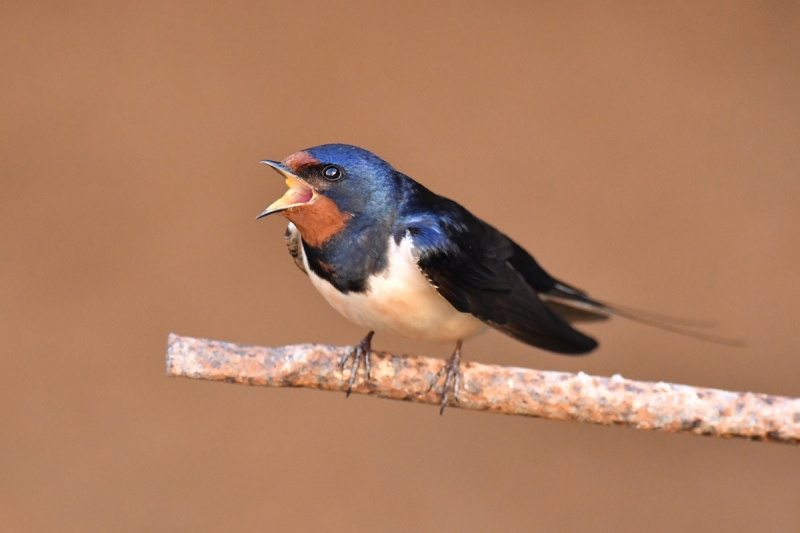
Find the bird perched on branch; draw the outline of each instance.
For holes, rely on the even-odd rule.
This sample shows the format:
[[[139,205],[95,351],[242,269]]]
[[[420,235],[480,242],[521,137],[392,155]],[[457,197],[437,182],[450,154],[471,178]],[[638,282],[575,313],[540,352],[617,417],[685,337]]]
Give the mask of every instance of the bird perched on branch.
[[[362,359],[369,378],[369,353],[374,332],[387,332],[417,340],[455,343],[455,349],[446,366],[441,407],[445,407],[451,382],[457,400],[462,341],[483,332],[488,326],[530,345],[565,355],[584,355],[597,347],[597,341],[572,327],[573,322],[602,320],[616,314],[670,329],[675,327],[657,321],[669,318],[626,311],[592,299],[586,293],[551,276],[517,243],[455,202],[434,193],[365,149],[343,144],[328,144],[296,152],[280,162],[263,160],[283,176],[289,190],[256,217],[280,213],[290,221],[285,237],[292,257],[331,306],[353,322],[370,331],[348,357],[341,359],[342,369],[351,356],[350,388]]]

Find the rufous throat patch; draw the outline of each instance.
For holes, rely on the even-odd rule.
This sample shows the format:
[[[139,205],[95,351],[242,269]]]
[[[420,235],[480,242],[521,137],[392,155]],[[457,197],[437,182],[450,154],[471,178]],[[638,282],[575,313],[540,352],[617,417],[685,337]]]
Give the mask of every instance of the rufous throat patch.
[[[294,207],[282,212],[285,217],[295,224],[306,244],[316,248],[320,247],[334,235],[343,229],[350,216],[348,213],[342,213],[331,199],[320,195],[312,202]]]

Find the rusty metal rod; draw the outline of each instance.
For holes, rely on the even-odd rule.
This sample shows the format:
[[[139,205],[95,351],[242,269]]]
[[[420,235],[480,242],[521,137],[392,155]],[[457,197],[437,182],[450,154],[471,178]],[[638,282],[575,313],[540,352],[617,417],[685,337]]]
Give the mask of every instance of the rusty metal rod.
[[[616,375],[610,378],[560,372],[488,365],[466,362],[461,365],[462,379],[457,401],[449,400],[450,407],[560,420],[578,421],[606,425],[621,425],[644,429],[792,444],[800,444],[800,399],[686,386],[677,384],[634,381]],[[241,384],[280,387],[299,387],[342,392],[347,389],[349,370],[339,371],[339,359],[353,348],[308,344],[270,348],[191,338],[169,334],[167,350],[167,375]],[[444,364],[443,360],[418,356],[401,356],[380,352],[371,352],[371,378],[367,380],[362,367],[351,392],[433,405],[440,403],[442,380],[429,392],[430,382]]]

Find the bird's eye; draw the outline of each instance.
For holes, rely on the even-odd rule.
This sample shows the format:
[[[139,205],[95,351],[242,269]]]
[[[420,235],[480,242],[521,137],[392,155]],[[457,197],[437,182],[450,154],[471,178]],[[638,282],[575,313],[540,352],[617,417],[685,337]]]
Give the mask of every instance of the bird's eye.
[[[323,170],[323,174],[325,178],[331,181],[335,181],[341,179],[343,175],[341,170],[337,167],[333,165],[327,165]]]

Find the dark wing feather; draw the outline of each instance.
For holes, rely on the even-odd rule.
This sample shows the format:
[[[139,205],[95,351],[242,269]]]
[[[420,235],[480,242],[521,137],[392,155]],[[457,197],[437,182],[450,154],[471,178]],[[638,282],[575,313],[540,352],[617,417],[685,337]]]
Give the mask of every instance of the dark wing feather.
[[[592,298],[584,292],[552,277],[523,249],[500,232],[477,218],[455,202],[435,194],[398,172],[398,181],[405,189],[405,201],[395,226],[395,240],[407,235],[412,237],[417,263],[423,273],[444,297],[459,311],[470,313],[499,330],[526,343],[560,353],[579,354],[589,352],[597,346],[597,341],[570,327],[569,323],[598,321],[617,316],[702,340],[729,345],[742,346],[742,341],[710,335],[693,329],[714,326],[712,322],[676,318],[609,304]]]
[[[440,209],[436,217],[417,217],[406,225],[396,237],[410,236],[418,266],[439,293],[461,312],[468,312],[507,335],[526,343],[551,351],[566,354],[584,354],[597,347],[597,341],[574,329],[541,301],[536,292],[552,289],[555,282],[524,250],[496,229],[481,221],[456,204],[441,198],[441,202],[448,202],[446,212]]]

